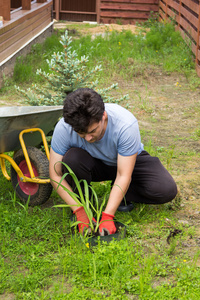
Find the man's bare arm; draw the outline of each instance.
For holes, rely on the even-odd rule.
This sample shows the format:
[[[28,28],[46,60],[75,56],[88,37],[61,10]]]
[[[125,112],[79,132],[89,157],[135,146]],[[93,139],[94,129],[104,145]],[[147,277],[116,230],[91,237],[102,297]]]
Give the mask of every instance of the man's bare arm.
[[[113,186],[110,194],[108,202],[106,207],[105,212],[109,214],[114,215],[117,209],[124,197],[129,187],[131,180],[137,156],[137,153],[131,156],[122,156],[118,154],[117,167],[117,175]]]

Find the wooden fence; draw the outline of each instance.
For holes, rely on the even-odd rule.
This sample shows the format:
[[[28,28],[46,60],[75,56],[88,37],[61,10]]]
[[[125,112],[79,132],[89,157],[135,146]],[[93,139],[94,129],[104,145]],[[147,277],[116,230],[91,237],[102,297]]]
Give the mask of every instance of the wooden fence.
[[[148,19],[151,11],[158,12],[159,6],[159,0],[54,0],[54,16],[57,20],[80,21],[95,21],[99,23],[112,23],[133,24],[144,21]]]
[[[130,24],[134,24],[137,22],[143,22],[149,18],[150,16],[150,12],[158,12],[159,6],[158,7],[159,0],[101,0],[100,3],[100,21],[103,23],[115,23]]]
[[[160,0],[159,5],[159,12],[160,20],[164,20],[171,19],[176,22],[176,27],[181,33],[183,38],[189,43],[194,54],[196,59],[196,70],[199,77],[200,75],[200,0]]]
[[[54,17],[58,20],[79,21],[97,21],[98,9],[99,0],[54,0],[53,10],[54,12]]]

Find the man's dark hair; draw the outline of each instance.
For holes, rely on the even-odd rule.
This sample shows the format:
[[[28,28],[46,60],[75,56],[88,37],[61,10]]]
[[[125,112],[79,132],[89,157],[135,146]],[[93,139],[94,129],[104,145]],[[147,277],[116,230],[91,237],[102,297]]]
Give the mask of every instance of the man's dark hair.
[[[72,126],[75,131],[79,133],[86,133],[88,129],[88,126],[92,125],[93,123],[101,121],[105,108],[104,103],[101,97],[98,93],[91,89],[87,88],[80,88],[75,91],[67,95],[67,96],[64,102],[63,113],[64,121]]]

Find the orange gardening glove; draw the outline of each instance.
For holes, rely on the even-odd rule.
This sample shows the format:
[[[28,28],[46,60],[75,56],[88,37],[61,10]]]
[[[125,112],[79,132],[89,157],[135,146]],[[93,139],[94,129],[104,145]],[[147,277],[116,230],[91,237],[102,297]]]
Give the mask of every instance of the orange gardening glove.
[[[73,212],[76,215],[77,221],[81,222],[78,225],[79,232],[82,234],[84,234],[84,231],[88,228],[89,228],[89,232],[91,232],[91,229],[89,227],[89,219],[83,207],[80,207]],[[92,221],[96,223],[96,221],[93,217]]]
[[[100,222],[99,229],[100,236],[103,236],[113,234],[116,232],[116,227],[113,220],[114,216],[115,215],[108,214],[104,212],[102,212],[102,217]]]

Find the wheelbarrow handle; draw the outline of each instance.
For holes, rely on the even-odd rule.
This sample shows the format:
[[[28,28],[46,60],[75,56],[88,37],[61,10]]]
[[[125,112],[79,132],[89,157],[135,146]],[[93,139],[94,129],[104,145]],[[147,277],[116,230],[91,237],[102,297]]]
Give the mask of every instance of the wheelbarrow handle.
[[[25,133],[29,133],[36,132],[36,131],[40,132],[44,146],[45,151],[48,159],[48,161],[50,156],[48,146],[44,132],[39,128],[32,128],[30,129],[26,129],[21,131],[19,135],[19,139],[24,155],[26,161],[30,174],[31,178],[33,178],[35,177],[31,164],[27,151],[26,146],[24,141],[23,136]]]

